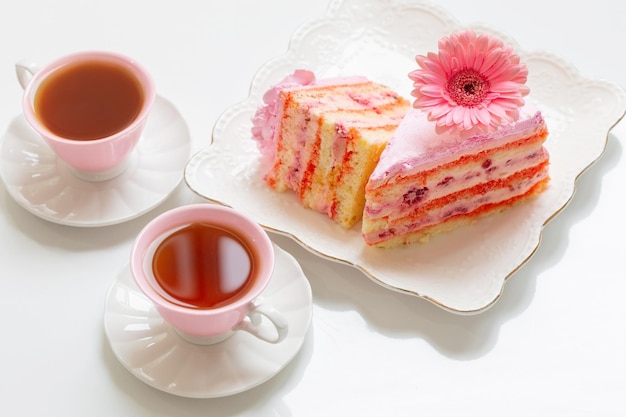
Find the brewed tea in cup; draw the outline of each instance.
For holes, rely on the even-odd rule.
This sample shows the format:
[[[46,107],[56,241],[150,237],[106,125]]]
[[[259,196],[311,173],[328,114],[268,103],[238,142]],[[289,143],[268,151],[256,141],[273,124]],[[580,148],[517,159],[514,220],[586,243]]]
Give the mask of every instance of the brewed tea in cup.
[[[100,51],[91,51],[72,54],[58,59],[41,68],[29,61],[21,61],[16,66],[18,79],[24,88],[23,111],[26,120],[43,138],[59,157],[81,178],[96,180],[106,180],[121,173],[130,154],[139,140],[156,96],[154,83],[147,70],[131,58],[116,53]]]
[[[158,216],[146,225],[136,238],[131,253],[130,268],[135,281],[140,289],[153,303],[163,319],[171,324],[183,338],[194,343],[209,344],[224,340],[238,330],[246,331],[263,340],[277,344],[287,336],[288,324],[284,316],[273,307],[262,302],[260,296],[270,281],[274,265],[274,253],[271,241],[264,230],[255,222],[233,209],[212,204],[194,204],[173,209]]]

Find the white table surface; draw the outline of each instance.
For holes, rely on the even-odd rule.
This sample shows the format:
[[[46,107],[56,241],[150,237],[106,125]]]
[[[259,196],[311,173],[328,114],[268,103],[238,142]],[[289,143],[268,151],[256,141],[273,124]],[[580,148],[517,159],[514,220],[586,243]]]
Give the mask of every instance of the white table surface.
[[[508,281],[503,296],[489,311],[473,316],[456,316],[425,301],[381,288],[352,268],[320,259],[284,237],[274,236],[275,241],[298,259],[311,284],[314,300],[312,325],[299,354],[283,371],[261,386],[235,396],[201,400],[181,398],[155,390],[132,376],[114,357],[103,330],[104,297],[113,280],[126,263],[134,236],[147,221],[168,208],[199,201],[183,184],[158,209],[122,225],[93,229],[72,228],[46,222],[20,208],[0,184],[0,415],[41,416],[390,416],[413,415],[442,416],[548,415],[553,416],[626,416],[626,273],[624,267],[626,224],[624,218],[626,167],[623,152],[626,124],[621,122],[610,132],[606,154],[580,177],[573,202],[546,227],[539,252]],[[161,94],[177,106],[190,128],[193,152],[208,145],[213,124],[224,109],[245,99],[250,81],[262,63],[285,52],[292,33],[303,23],[326,12],[325,1],[188,1],[110,1],[32,0],[0,5],[0,125],[4,131],[21,110],[21,91],[14,73],[14,62],[25,57],[44,62],[60,55],[84,49],[108,49],[131,55],[151,70]],[[552,51],[578,68],[582,75],[626,85],[625,2],[610,0],[576,3],[540,1],[441,0],[437,3],[463,23],[485,23],[512,36],[524,49]]]

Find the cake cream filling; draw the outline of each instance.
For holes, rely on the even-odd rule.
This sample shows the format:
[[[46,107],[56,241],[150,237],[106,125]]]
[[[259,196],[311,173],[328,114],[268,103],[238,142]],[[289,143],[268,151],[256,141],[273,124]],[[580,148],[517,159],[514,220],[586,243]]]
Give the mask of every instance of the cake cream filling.
[[[376,193],[370,193],[365,209],[365,215],[372,221],[378,218],[385,218],[390,221],[403,217],[408,213],[418,211],[430,202],[460,191],[474,187],[478,184],[508,177],[519,171],[525,170],[548,160],[548,155],[545,148],[537,149],[536,144],[531,144],[525,153],[514,157],[510,151],[503,151],[448,170],[443,170],[436,175],[432,175],[425,181],[418,181],[414,178],[408,178],[393,187],[383,188]]]
[[[365,128],[386,127],[388,122],[398,118],[391,117],[383,120],[378,120],[365,116],[360,112],[352,115],[353,120],[346,116],[345,111],[340,114],[326,114],[325,124],[319,128],[333,131],[323,131],[317,136],[333,138],[320,144],[318,165],[309,188],[311,192],[306,196],[306,203],[313,209],[326,213],[332,218],[338,203],[337,192],[341,179],[342,172],[350,167],[350,156],[352,151],[349,142],[352,138],[350,128]]]
[[[342,77],[324,80],[316,80],[312,72],[304,70],[297,70],[292,74],[286,77],[279,83],[271,87],[263,96],[264,105],[258,108],[253,118],[252,135],[263,157],[270,161],[274,161],[272,168],[266,173],[265,178],[268,183],[278,191],[283,191],[295,184],[293,178],[286,182],[287,176],[298,169],[299,158],[293,156],[286,161],[275,158],[280,149],[288,149],[288,145],[284,140],[285,134],[280,134],[285,126],[287,102],[293,95],[304,90],[303,100],[308,100],[307,109],[316,106],[334,109],[354,101],[349,98],[335,97],[327,97],[323,102],[317,98],[306,98],[306,92],[339,84],[339,88],[348,90],[357,84],[368,83],[367,79],[363,77]],[[280,157],[285,157],[283,152]],[[296,126],[301,126],[299,122]]]
[[[458,216],[471,215],[482,207],[490,206],[490,212],[500,206],[507,207],[509,201],[517,197],[523,196],[539,183],[547,179],[549,175],[547,165],[530,178],[525,178],[502,187],[492,189],[478,197],[472,195],[465,199],[460,199],[429,211],[423,215],[416,218],[406,217],[392,222],[380,221],[371,223],[374,230],[367,232],[364,236],[368,243],[375,244],[385,241],[393,237],[405,235],[452,219]]]
[[[361,95],[358,99],[353,96],[348,100],[344,98],[333,98],[332,103],[342,102],[337,106],[307,97],[298,99],[297,111],[287,112],[284,120],[292,120],[283,130],[282,146],[291,150],[288,157],[282,157],[282,166],[275,175],[286,183],[287,187],[295,190],[304,206],[323,212],[333,218],[338,204],[336,190],[352,151],[349,142],[352,138],[351,129],[385,129],[391,125],[395,128],[405,113],[398,114],[398,98],[386,91],[373,91]],[[373,109],[361,109],[361,105],[370,105]]]
[[[317,80],[313,72],[300,69],[282,79],[281,81],[267,90],[263,96],[263,105],[258,108],[252,120],[253,126],[251,131],[253,138],[257,143],[260,151],[263,156],[272,160],[276,155],[276,145],[279,126],[282,119],[284,108],[284,92],[312,89],[336,84],[345,85],[364,83],[368,82],[367,78],[358,76],[350,77],[338,77],[321,80]]]
[[[347,117],[346,121],[352,123],[356,126],[381,123],[380,114],[384,114],[386,107],[395,108],[398,97],[390,91],[374,85],[371,91],[365,91],[358,94],[352,91],[356,84],[362,83],[370,87],[370,83],[364,83],[361,78],[347,79],[345,85],[334,86],[332,95],[324,93],[320,90],[328,83],[296,87],[291,86],[278,89],[272,99],[271,106],[266,104],[266,113],[272,114],[265,119],[259,116],[255,120],[256,127],[255,131],[268,133],[265,137],[259,134],[254,138],[262,145],[261,149],[265,156],[273,158],[278,152],[282,157],[276,159],[272,168],[265,176],[277,191],[283,191],[290,188],[296,191],[302,199],[302,194],[309,191],[307,185],[306,171],[311,163],[316,164],[315,160],[317,148],[320,144],[320,129],[322,117],[335,113],[342,113]],[[360,120],[365,112],[371,112],[379,115]],[[308,137],[315,137],[317,141],[309,141]],[[281,152],[284,148],[291,152]],[[266,150],[273,147],[272,151]],[[267,110],[270,106],[272,110]]]

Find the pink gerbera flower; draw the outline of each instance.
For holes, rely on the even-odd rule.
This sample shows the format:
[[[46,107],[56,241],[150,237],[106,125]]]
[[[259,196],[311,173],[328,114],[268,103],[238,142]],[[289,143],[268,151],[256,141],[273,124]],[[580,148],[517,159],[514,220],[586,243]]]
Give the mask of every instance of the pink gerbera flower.
[[[412,106],[426,110],[431,120],[435,121],[439,128],[455,128],[467,131],[473,130],[488,131],[507,121],[515,121],[519,116],[519,109],[524,103],[523,97],[530,91],[525,85],[528,73],[526,67],[510,46],[504,45],[502,41],[485,34],[476,35],[471,29],[442,38],[439,42],[439,50],[437,54],[417,55],[416,60],[421,68],[411,72],[409,76],[414,82],[414,88],[411,94],[416,98]]]

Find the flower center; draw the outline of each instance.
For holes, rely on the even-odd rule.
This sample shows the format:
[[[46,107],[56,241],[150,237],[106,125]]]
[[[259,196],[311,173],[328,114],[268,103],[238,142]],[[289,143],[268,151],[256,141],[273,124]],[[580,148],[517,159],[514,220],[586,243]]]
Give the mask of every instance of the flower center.
[[[490,85],[488,79],[478,72],[468,68],[459,71],[449,78],[446,88],[448,93],[453,100],[458,104],[465,107],[473,107],[481,103],[489,91]]]

